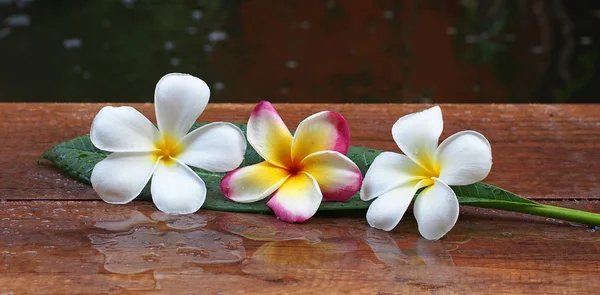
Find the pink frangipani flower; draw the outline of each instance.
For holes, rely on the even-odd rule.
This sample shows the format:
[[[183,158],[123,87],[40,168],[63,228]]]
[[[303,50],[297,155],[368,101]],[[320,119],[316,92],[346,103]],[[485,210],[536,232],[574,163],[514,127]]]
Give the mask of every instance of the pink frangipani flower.
[[[288,222],[304,222],[315,214],[322,200],[333,201],[346,201],[360,189],[362,175],[357,165],[345,156],[350,146],[350,133],[346,120],[338,113],[327,111],[316,113],[301,122],[293,136],[272,105],[264,100],[255,107],[248,122],[247,135],[250,144],[265,161],[257,164],[237,169],[227,174],[221,182],[221,189],[225,196],[234,201],[244,203],[259,201],[273,194],[267,204],[281,220]]]

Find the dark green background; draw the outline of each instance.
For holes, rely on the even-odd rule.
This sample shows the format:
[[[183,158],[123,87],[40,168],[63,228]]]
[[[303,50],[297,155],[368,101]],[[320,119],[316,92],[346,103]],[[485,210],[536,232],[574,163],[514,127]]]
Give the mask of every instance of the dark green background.
[[[284,94],[293,91],[297,81],[293,77],[275,86],[281,94],[265,97],[269,83],[241,91],[236,67],[228,64],[226,56],[252,58],[251,36],[243,38],[245,27],[242,11],[267,2],[283,12],[300,4],[324,10],[331,28],[348,21],[355,13],[344,9],[357,7],[342,0],[280,0],[171,0],[167,1],[135,0],[0,0],[0,101],[18,101],[151,102],[154,85],[167,72],[187,72],[205,79],[212,90],[212,102],[254,102],[265,99],[277,102],[290,101]],[[434,11],[443,19],[455,19],[451,34],[455,36],[455,59],[462,63],[491,69],[493,77],[505,90],[506,96],[490,100],[485,83],[469,80],[459,82],[484,91],[474,99],[483,102],[598,102],[600,79],[597,71],[600,36],[600,1],[569,0],[547,1],[513,0],[464,0],[442,1],[420,1],[410,13],[417,22],[425,11]],[[368,67],[352,64],[351,74],[334,75],[294,102],[462,102],[460,97],[446,97],[430,90],[427,86],[418,85],[421,95],[405,94],[376,89],[398,89],[412,86],[410,81],[396,84],[390,79],[376,79]],[[410,1],[375,1],[381,8],[381,14],[373,13],[372,20],[405,12]],[[539,55],[539,48],[517,45],[531,39],[533,43],[546,38],[544,51],[546,58],[538,62],[524,63],[531,56]],[[410,35],[412,22],[390,18],[389,26],[400,27],[399,31]],[[411,60],[410,44],[401,44],[408,50],[382,49],[379,54],[400,55]],[[297,26],[302,15],[289,19],[289,26]],[[312,27],[308,34],[316,34],[328,28]],[[468,41],[469,36],[486,36],[473,44]],[[523,22],[540,23],[539,27],[528,28]],[[357,87],[361,89],[359,95],[346,91]],[[304,68],[321,61],[304,61]],[[337,95],[323,95],[324,89],[329,89]],[[284,40],[272,39],[273,46],[278,46]],[[264,81],[268,80],[271,74],[266,71]],[[526,76],[534,82],[523,82]]]

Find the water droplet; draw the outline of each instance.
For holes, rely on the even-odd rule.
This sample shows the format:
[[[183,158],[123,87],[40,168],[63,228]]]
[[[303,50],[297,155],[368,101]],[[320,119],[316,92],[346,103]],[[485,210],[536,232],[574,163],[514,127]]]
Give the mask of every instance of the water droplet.
[[[540,55],[540,54],[544,53],[544,47],[540,45],[539,46],[535,46],[531,48],[531,52],[536,55]]]
[[[210,33],[209,32],[208,38],[211,42],[215,43],[226,40],[228,37],[227,33],[223,31],[214,31]]]
[[[125,232],[129,231],[133,229],[137,226],[151,224],[157,222],[147,217],[139,211],[136,210],[131,212],[129,217],[126,220],[96,222],[94,225],[95,227],[105,229],[111,231],[117,232],[121,231]],[[67,210],[62,209],[63,212]],[[58,208],[54,210],[59,210]]]
[[[305,29],[309,29],[311,27],[311,23],[309,21],[305,20],[306,21],[302,21],[300,24],[300,28]]]
[[[5,28],[1,30],[0,31],[0,40],[7,37],[12,33],[12,29],[10,28]]]
[[[15,0],[16,3],[19,8],[25,8],[31,5],[34,1],[35,0]]]
[[[214,84],[214,88],[216,92],[220,91],[224,89],[225,85],[223,82],[217,82]]]
[[[455,35],[457,32],[457,28],[452,26],[451,27],[447,27],[446,29],[446,33],[449,35]]]
[[[142,255],[142,259],[147,262],[161,261],[160,260],[160,255],[153,253],[148,253],[150,254]]]
[[[194,20],[200,20],[203,16],[203,15],[202,11],[198,10],[194,10],[191,15]]]
[[[173,57],[172,59],[171,57],[169,64],[170,62],[170,65],[174,67],[179,65],[181,62],[179,58]]]
[[[177,254],[180,255],[189,256],[193,256],[208,257],[208,253],[205,250],[192,247],[179,247],[177,251]]]
[[[170,50],[174,49],[175,45],[175,43],[171,41],[166,41],[168,42],[165,42],[163,46],[166,51],[170,51]]]
[[[187,33],[190,35],[196,35],[197,31],[197,28],[192,26],[191,26],[187,28]]]
[[[147,249],[152,250],[161,250],[165,248],[165,244],[163,243],[159,243],[155,244],[150,244],[144,247]]]
[[[508,42],[512,42],[515,41],[516,38],[514,34],[508,33],[504,35],[504,41]]]
[[[126,7],[128,8],[132,8],[135,3],[136,0],[121,0],[122,4]]]
[[[297,66],[298,65],[296,61],[292,60],[290,60],[286,62],[286,67],[291,69],[295,69]]]
[[[469,44],[473,44],[479,42],[479,37],[475,35],[467,35],[465,38],[465,42]]]
[[[394,18],[394,12],[391,10],[387,10],[383,12],[383,17],[386,19],[390,20]]]
[[[73,49],[78,48],[82,46],[82,42],[80,39],[76,38],[72,38],[70,39],[65,39],[63,42],[63,47],[66,49]]]
[[[10,16],[4,20],[4,23],[9,26],[16,27],[26,27],[30,25],[31,21],[30,16],[26,14],[17,14],[19,15],[14,15]]]
[[[591,37],[587,36],[584,36],[580,38],[580,41],[581,45],[585,45],[584,46],[592,44],[593,41]]]

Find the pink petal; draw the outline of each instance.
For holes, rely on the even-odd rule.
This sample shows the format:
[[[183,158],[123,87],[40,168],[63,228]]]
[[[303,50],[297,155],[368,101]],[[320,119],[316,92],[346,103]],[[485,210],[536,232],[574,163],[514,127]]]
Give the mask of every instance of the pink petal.
[[[350,132],[346,120],[338,113],[328,111],[324,111],[313,115],[302,121],[299,125],[294,136],[292,147],[292,157],[295,164],[299,163],[307,156],[316,152],[329,150],[339,152],[345,155],[350,147]]]

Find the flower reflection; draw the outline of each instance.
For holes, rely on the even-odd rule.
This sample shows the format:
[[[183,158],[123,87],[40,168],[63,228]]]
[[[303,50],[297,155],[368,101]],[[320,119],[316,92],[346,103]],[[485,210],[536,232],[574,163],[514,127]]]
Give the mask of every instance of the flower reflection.
[[[455,280],[455,264],[449,252],[440,241],[430,241],[420,238],[396,241],[386,232],[373,229],[367,229],[363,240],[371,249],[378,260],[390,269],[395,269],[402,268],[403,272],[399,274],[397,280],[405,282],[430,287],[439,287],[447,285]]]
[[[372,229],[367,229],[363,240],[371,249],[379,261],[390,267],[394,267],[404,265],[448,266],[455,267],[452,257],[448,251],[440,241],[430,241],[420,238],[405,240],[395,240],[387,233]]]
[[[356,255],[360,246],[357,240],[350,239],[342,240],[328,240],[312,244],[304,240],[281,241],[265,243],[256,250],[250,259],[246,261],[243,272],[252,275],[268,280],[298,281],[305,279],[313,280],[317,279],[324,280],[333,279],[339,275],[339,270],[358,269],[367,270],[381,269],[381,267],[367,259]]]
[[[253,214],[227,214],[219,219],[219,224],[222,229],[228,232],[256,241],[276,241],[299,240],[305,240],[313,243],[320,242],[319,236],[321,236],[322,232],[309,225],[303,224],[295,224],[283,223],[276,220],[269,216]]]

